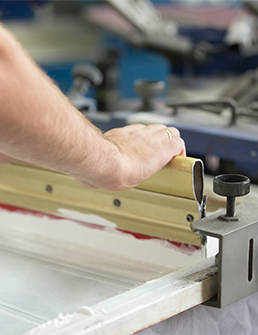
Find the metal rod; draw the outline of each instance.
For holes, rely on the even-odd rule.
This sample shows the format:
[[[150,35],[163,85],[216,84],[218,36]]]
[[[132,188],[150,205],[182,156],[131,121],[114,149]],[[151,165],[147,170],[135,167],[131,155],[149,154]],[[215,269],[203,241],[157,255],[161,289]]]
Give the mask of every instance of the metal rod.
[[[229,217],[234,217],[235,215],[235,197],[227,197],[227,212],[226,216]]]

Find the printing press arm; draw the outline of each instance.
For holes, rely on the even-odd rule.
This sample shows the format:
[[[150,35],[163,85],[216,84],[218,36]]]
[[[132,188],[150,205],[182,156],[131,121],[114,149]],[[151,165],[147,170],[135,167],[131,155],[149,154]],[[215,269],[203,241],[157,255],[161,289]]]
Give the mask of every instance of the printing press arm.
[[[122,1],[118,0],[107,0],[107,2],[127,20],[135,27],[134,33],[127,37],[130,43],[138,47],[159,51],[166,54],[171,59],[176,62],[179,61],[179,57],[183,57],[185,59],[196,62],[203,62],[208,59],[211,46],[207,43],[196,43],[189,38],[182,35],[178,34],[176,23],[162,18],[161,14],[150,1],[146,0],[135,1],[131,0],[126,0]]]

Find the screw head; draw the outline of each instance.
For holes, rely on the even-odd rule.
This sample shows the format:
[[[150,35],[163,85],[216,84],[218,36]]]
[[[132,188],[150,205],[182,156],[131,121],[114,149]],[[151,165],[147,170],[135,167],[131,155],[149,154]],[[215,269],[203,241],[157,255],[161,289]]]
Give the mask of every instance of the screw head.
[[[189,214],[186,216],[186,220],[191,223],[192,221],[193,223],[194,219],[193,215]]]
[[[113,203],[114,205],[114,206],[118,207],[122,204],[121,203],[119,199],[114,199]]]
[[[47,192],[51,193],[53,189],[51,185],[47,184],[49,185],[46,185],[46,188],[45,188]]]
[[[224,175],[215,176],[213,184],[213,189],[215,193],[222,196],[233,197],[243,196],[249,193],[250,191],[250,179],[247,177],[242,175],[236,174],[222,174]]]

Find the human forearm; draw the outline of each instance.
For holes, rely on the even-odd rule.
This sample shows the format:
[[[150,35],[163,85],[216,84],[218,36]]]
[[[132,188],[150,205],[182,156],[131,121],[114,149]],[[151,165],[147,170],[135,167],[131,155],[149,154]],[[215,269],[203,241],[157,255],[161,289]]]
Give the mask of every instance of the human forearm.
[[[67,100],[34,63],[27,56],[19,45],[6,32],[2,31],[9,51],[0,53],[0,76],[0,102],[1,106],[0,113],[1,120],[0,129],[0,152],[23,161],[44,166],[51,169],[76,176],[81,174],[82,169],[92,177],[95,172],[99,174],[107,174],[120,166],[118,160],[119,156],[117,147],[106,140],[101,133],[86,120]],[[113,156],[114,160],[108,160],[109,156]]]

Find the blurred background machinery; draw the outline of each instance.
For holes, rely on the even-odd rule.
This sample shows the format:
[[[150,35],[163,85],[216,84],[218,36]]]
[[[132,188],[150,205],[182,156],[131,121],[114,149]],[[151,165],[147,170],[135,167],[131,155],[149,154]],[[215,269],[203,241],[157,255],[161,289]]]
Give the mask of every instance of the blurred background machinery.
[[[162,123],[177,126],[186,142],[188,154],[205,159],[206,172],[214,174],[232,172],[238,172],[248,174],[253,181],[258,181],[258,40],[258,6],[255,1],[241,0],[216,1],[206,0],[165,1],[129,0],[109,0],[101,1],[0,1],[1,20],[17,37],[31,55],[53,79],[76,107],[97,126],[105,131],[111,128],[137,122],[147,123]]]

